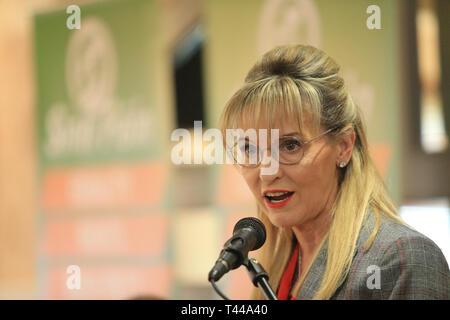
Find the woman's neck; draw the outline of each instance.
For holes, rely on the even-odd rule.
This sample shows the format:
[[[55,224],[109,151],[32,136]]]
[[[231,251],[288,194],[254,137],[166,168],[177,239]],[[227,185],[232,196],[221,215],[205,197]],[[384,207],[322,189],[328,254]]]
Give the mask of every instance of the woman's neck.
[[[309,223],[294,227],[293,231],[298,242],[300,246],[301,257],[306,259],[314,254],[321,242],[328,232],[330,225],[331,220],[328,213],[322,214]]]
[[[307,260],[307,258],[313,256],[315,252],[328,232],[331,225],[332,218],[331,213],[331,209],[336,197],[336,188],[330,194],[324,207],[314,218],[300,225],[293,227],[293,232],[300,246],[302,261],[304,256]]]

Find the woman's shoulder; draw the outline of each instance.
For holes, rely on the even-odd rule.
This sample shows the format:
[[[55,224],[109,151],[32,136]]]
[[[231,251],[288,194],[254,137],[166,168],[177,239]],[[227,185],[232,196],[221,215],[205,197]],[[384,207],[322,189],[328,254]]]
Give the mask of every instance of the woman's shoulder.
[[[416,230],[410,226],[405,223],[398,221],[393,218],[380,214],[380,224],[375,241],[380,245],[392,245],[399,242],[420,242],[427,243],[431,245],[437,246],[430,238]]]
[[[400,259],[405,263],[417,264],[430,262],[425,259],[431,259],[435,262],[445,261],[445,258],[440,248],[435,242],[425,235],[404,223],[385,215],[381,214],[379,228],[371,246],[367,249],[367,253],[372,252],[387,261],[393,252]]]
[[[416,230],[399,219],[396,219],[380,212],[379,217],[379,226],[371,247],[381,248],[394,246],[396,243],[403,242],[425,243],[439,250],[439,248],[430,238]],[[358,247],[363,246],[372,233],[377,224],[377,217],[373,210],[370,209],[363,224],[358,241]]]
[[[364,287],[363,291],[371,297],[398,299],[450,299],[450,274],[448,264],[440,248],[429,238],[411,227],[385,215],[380,215],[380,223],[378,231],[371,245],[366,248],[364,244],[376,223],[376,218],[373,216],[368,218],[361,232],[357,250],[349,274],[350,278],[358,278],[359,288]],[[379,285],[371,288],[368,281],[374,272],[380,276]]]

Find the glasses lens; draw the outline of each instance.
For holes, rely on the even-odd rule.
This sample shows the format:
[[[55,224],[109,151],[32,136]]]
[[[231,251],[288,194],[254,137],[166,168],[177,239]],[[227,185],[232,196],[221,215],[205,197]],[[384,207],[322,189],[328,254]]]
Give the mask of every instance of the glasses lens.
[[[235,161],[240,165],[247,167],[254,167],[258,165],[258,160],[259,150],[257,145],[247,140],[242,139],[237,142],[232,149],[232,155]]]
[[[262,160],[263,159],[268,160],[268,150],[263,151],[255,144],[247,140],[240,140],[230,149],[231,155],[237,164],[246,167],[257,167]],[[272,161],[278,161],[284,164],[291,164],[298,163],[303,156],[303,143],[298,137],[284,137],[279,140],[279,150],[271,150],[270,154]]]
[[[280,162],[286,164],[291,164],[296,163],[300,161],[303,155],[303,144],[301,140],[296,137],[283,137],[279,142],[279,154]]]

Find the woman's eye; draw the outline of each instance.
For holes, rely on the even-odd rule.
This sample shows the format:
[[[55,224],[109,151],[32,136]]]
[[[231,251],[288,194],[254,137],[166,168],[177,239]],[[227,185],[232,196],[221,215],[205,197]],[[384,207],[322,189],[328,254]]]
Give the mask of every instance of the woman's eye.
[[[256,146],[247,143],[241,146],[241,151],[247,153],[247,154],[251,154],[256,152]]]
[[[280,149],[283,151],[292,152],[299,150],[301,146],[301,142],[297,141],[299,140],[292,139],[290,140],[283,141],[280,145]]]

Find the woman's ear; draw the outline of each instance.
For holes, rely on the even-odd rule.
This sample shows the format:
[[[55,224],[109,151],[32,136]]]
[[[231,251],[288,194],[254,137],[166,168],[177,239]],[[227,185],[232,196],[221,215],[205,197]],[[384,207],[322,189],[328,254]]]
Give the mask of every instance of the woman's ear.
[[[337,165],[341,167],[346,166],[349,162],[351,158],[356,136],[355,132],[352,126],[348,125],[342,129],[342,134],[339,138],[337,146],[338,148]]]

